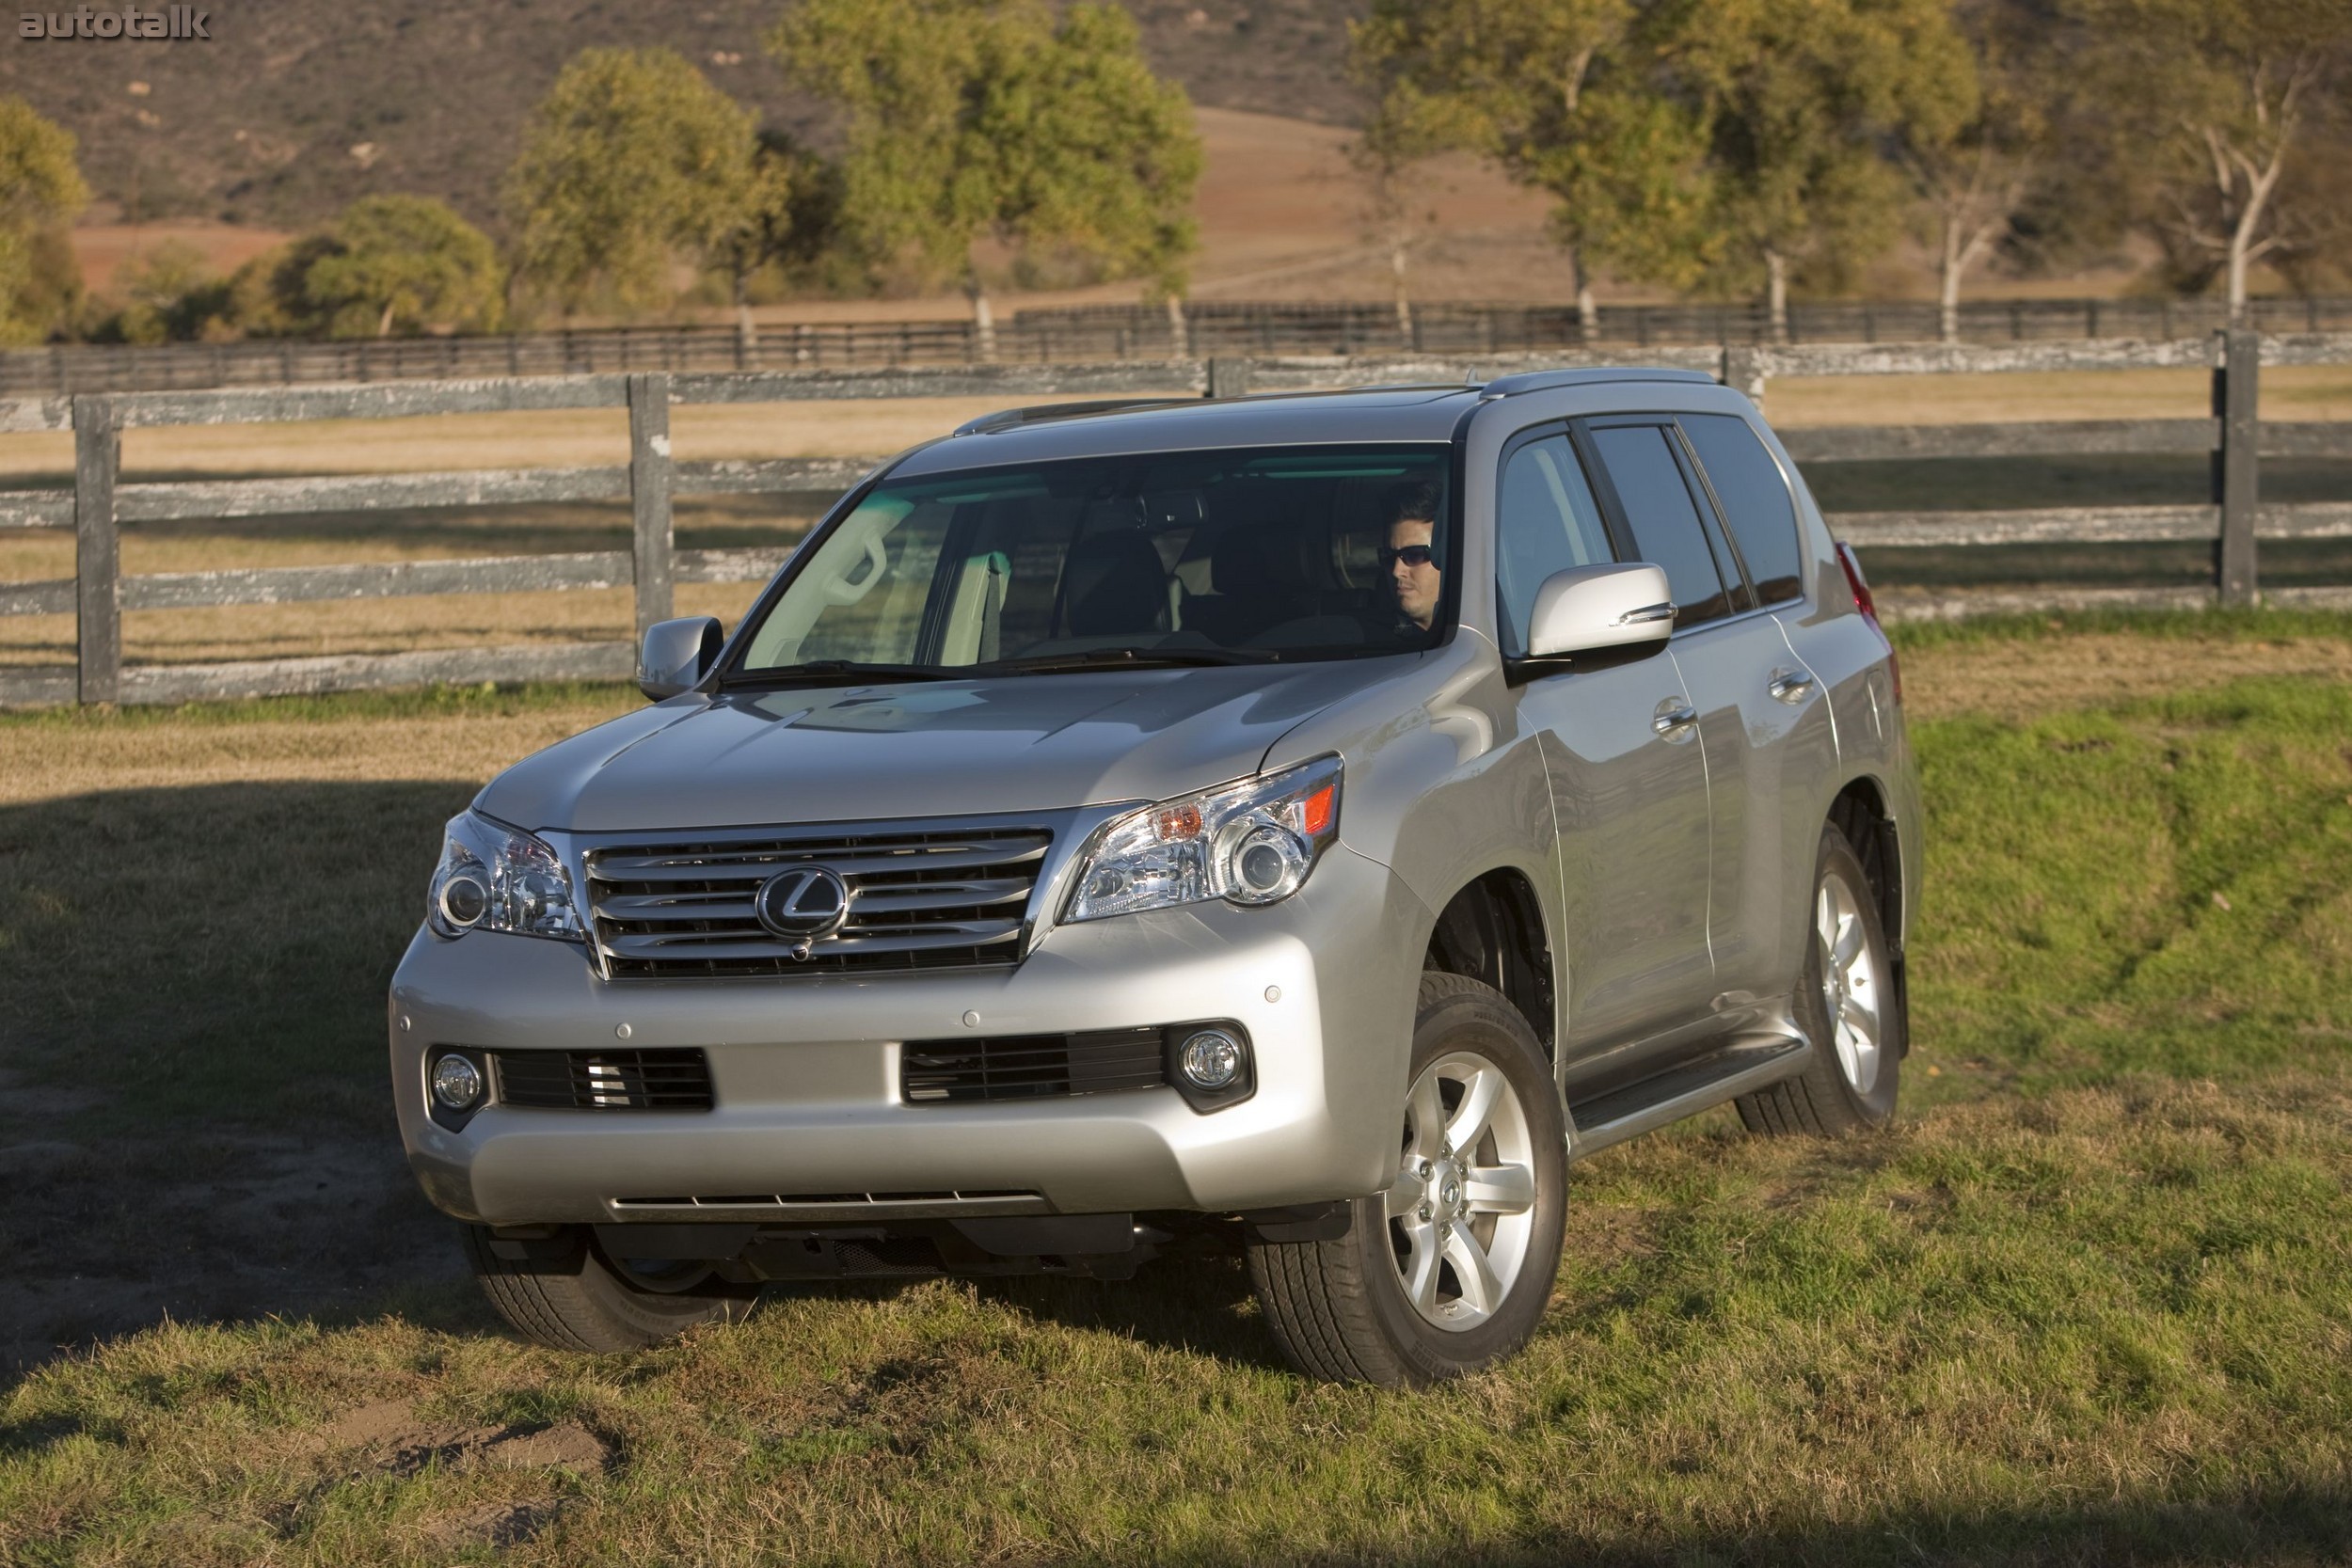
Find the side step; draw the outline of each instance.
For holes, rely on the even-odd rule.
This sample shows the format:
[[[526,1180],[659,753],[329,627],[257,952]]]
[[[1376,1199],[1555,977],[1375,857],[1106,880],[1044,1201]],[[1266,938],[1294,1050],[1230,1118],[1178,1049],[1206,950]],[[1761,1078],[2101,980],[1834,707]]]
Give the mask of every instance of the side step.
[[[1801,1072],[1810,1060],[1812,1046],[1802,1038],[1779,1037],[1734,1044],[1640,1082],[1569,1107],[1569,1158],[1576,1160]]]

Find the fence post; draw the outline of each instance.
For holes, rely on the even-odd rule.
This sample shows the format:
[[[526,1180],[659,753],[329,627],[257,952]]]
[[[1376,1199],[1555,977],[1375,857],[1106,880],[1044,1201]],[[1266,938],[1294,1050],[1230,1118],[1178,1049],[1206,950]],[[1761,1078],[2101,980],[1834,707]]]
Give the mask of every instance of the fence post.
[[[2256,519],[2259,508],[2258,449],[2258,384],[2261,335],[2249,329],[2233,328],[2221,331],[2222,362],[2216,373],[2214,404],[2221,422],[2221,442],[2217,457],[2221,526],[2218,562],[2218,600],[2224,607],[2247,607],[2254,604],[2257,587]]]
[[[118,702],[121,656],[119,603],[119,552],[115,494],[120,447],[117,412],[111,397],[80,395],[73,398],[72,420],[75,441],[75,496],[78,700],[85,704]]]
[[[1246,396],[1250,388],[1252,365],[1249,359],[1213,356],[1207,362],[1207,383],[1204,396],[1212,399]]]
[[[674,597],[674,532],[672,504],[673,458],[669,426],[670,376],[664,373],[635,373],[628,378],[630,445],[629,476],[633,515],[633,569],[636,632],[641,642],[648,626],[672,616]]]

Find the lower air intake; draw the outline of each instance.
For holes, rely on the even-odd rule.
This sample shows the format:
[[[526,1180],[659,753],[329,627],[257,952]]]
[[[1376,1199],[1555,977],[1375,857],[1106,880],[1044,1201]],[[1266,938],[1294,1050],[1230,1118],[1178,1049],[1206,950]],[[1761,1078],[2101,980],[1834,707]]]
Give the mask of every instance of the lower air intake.
[[[1167,1030],[1157,1026],[1057,1034],[906,1042],[901,1054],[902,1097],[909,1103],[1006,1101],[1081,1095],[1156,1087],[1166,1083]]]
[[[490,1053],[498,1102],[516,1107],[592,1110],[711,1110],[715,1102],[706,1053],[697,1049],[593,1052],[502,1051]]]

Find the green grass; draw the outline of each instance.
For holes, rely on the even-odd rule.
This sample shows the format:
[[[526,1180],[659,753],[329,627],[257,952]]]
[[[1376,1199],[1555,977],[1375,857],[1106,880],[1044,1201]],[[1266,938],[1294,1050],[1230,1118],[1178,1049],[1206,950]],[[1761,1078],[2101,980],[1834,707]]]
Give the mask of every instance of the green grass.
[[[1042,1280],[772,1296],[752,1323],[634,1357],[569,1357],[516,1347],[462,1282],[415,1285],[326,1309],[152,1326],[34,1370],[0,1400],[0,1562],[373,1562],[490,1558],[557,1561],[1657,1562],[2316,1562],[2352,1556],[2352,687],[2268,678],[2010,724],[1963,717],[1915,725],[1931,820],[1903,1118],[1887,1133],[1831,1144],[1750,1140],[1721,1114],[1602,1155],[1576,1172],[1566,1259],[1544,1328],[1525,1356],[1461,1385],[1409,1395],[1314,1386],[1280,1370],[1230,1258],[1167,1259],[1124,1286]],[[190,1139],[185,1112],[278,1129],[302,1117],[332,1139],[383,1139],[380,982],[409,923],[434,822],[462,785],[223,785],[196,804],[211,829],[185,883],[157,865],[176,791],[0,812],[0,960],[10,982],[9,1063],[63,1085],[88,1060],[132,1058],[127,1088],[62,1123],[70,1136]],[[420,1430],[576,1423],[610,1445],[612,1465],[512,1468],[336,1440],[336,1418],[393,1399]],[[1998,639],[2068,640],[2042,621],[1901,631],[1911,669]],[[431,703],[537,705],[533,693],[331,699],[298,713],[428,717]],[[258,879],[219,934],[186,895],[230,863]],[[2340,619],[2199,622],[2206,636],[2342,636]],[[165,715],[17,723],[212,723]],[[147,1022],[108,1035],[124,997]]]

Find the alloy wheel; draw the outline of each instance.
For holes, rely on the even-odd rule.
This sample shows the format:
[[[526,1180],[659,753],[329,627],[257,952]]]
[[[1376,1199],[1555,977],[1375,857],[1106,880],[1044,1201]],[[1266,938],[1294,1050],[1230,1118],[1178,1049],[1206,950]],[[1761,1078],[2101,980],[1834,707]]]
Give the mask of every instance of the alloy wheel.
[[[1526,1110],[1502,1067],[1472,1052],[1456,1052],[1438,1059],[1420,1074],[1407,1097],[1399,1172],[1383,1196],[1392,1260],[1407,1299],[1422,1317],[1436,1326],[1456,1332],[1472,1329],[1491,1319],[1517,1282],[1531,1251],[1536,1186],[1534,1144]]]
[[[1883,990],[1880,962],[1870,944],[1861,901],[1843,877],[1834,874],[1825,877],[1817,895],[1815,937],[1821,968],[1824,999],[1840,1069],[1855,1094],[1868,1095],[1877,1081],[1881,1061]]]

